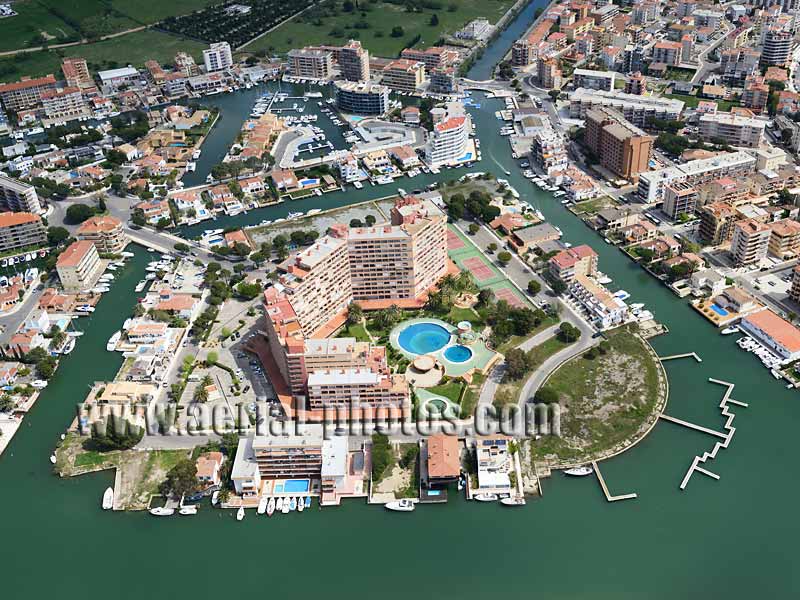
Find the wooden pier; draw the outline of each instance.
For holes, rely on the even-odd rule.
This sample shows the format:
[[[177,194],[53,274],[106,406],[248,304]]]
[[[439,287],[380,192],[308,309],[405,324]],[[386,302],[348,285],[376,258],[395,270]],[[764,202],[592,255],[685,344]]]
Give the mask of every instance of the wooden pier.
[[[689,353],[686,353],[667,356],[658,358],[662,362],[669,360],[679,359],[686,358],[693,358],[699,363],[703,362],[697,353],[693,352]]]
[[[717,480],[721,479],[719,475],[707,469],[700,466],[700,464],[705,464],[707,460],[715,458],[719,450],[728,447],[737,429],[731,425],[736,415],[729,410],[730,404],[746,408],[749,404],[729,398],[735,385],[734,384],[709,377],[709,382],[725,386],[727,388],[719,405],[722,416],[727,417],[724,426],[725,433],[720,432],[663,414],[659,418],[723,439],[723,441],[715,443],[711,451],[704,452],[701,456],[695,456],[680,485],[681,490],[685,489],[692,475],[697,472]]]
[[[608,502],[612,502],[637,498],[637,493],[632,493],[614,496],[610,494],[609,490],[596,461],[592,461],[592,466],[602,489]]]

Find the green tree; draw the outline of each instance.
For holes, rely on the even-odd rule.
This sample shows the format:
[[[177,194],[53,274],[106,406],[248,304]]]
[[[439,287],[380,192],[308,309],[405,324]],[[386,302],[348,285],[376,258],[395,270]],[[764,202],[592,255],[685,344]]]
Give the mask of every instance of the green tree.
[[[90,206],[83,204],[72,204],[66,209],[65,222],[69,224],[78,224],[83,222],[95,214],[95,210]]]
[[[434,27],[439,25],[439,18],[438,16],[435,12],[431,17],[429,23],[429,25]]]
[[[371,454],[372,466],[372,475],[373,481],[380,481],[388,468],[393,463],[394,457],[387,435],[377,433],[372,435],[372,450]]]
[[[52,226],[47,228],[47,238],[48,244],[52,246],[56,246],[66,241],[70,236],[69,231],[62,227]]]
[[[557,391],[550,387],[545,386],[538,389],[534,395],[534,401],[538,403],[551,404],[558,403],[559,399],[559,395]]]
[[[161,491],[163,495],[179,498],[192,493],[198,489],[198,485],[196,463],[189,458],[183,458],[167,473],[166,479],[161,486]]]
[[[498,253],[497,258],[501,265],[505,266],[511,261],[512,257],[511,253],[506,251],[502,251]]]
[[[527,373],[531,366],[531,361],[529,356],[525,351],[518,348],[515,348],[508,351],[505,356],[506,370],[506,376],[513,380],[517,380],[521,378]]]
[[[348,306],[347,319],[348,324],[356,324],[361,322],[363,318],[363,309],[359,304],[355,302],[351,302]]]
[[[475,235],[479,232],[480,228],[477,224],[473,223],[470,223],[468,230],[471,235]]]
[[[238,295],[246,299],[251,300],[257,297],[261,293],[262,289],[261,285],[257,283],[252,283],[240,282],[236,287],[236,291]]]
[[[534,295],[538,294],[541,290],[541,286],[540,282],[532,278],[527,285],[527,289],[530,294]]]
[[[178,252],[184,253],[188,253],[190,250],[190,246],[187,244],[182,242],[178,242],[174,244],[173,248]]]

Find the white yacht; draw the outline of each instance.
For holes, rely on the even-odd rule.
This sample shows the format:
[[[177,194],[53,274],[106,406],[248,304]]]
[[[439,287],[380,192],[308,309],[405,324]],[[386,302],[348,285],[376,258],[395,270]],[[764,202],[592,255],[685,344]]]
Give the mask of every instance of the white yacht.
[[[162,507],[158,507],[149,510],[149,513],[153,516],[172,516],[174,513],[174,509],[170,508]]]
[[[262,497],[259,503],[257,510],[257,514],[261,515],[265,514],[269,502],[269,498],[265,497]]]
[[[500,503],[505,506],[524,506],[526,503],[524,497],[510,497],[506,498],[500,499]]]
[[[482,502],[493,502],[499,500],[499,495],[492,493],[480,493],[473,496],[473,499]]]
[[[400,512],[411,512],[415,510],[415,505],[413,501],[409,499],[402,499],[395,501],[389,502],[384,505],[386,509],[393,511]]]
[[[564,470],[564,474],[571,476],[581,477],[593,474],[593,468],[590,466],[580,466],[578,467],[572,468]]]
[[[107,351],[111,352],[115,350],[116,346],[120,339],[122,335],[122,331],[116,331],[111,337],[108,342],[106,347]]]
[[[189,506],[184,506],[179,509],[179,514],[186,516],[196,515],[198,512],[198,508],[194,505],[187,505]]]
[[[727,327],[721,330],[721,334],[724,335],[728,335],[739,332],[739,327],[736,325],[732,325],[734,326]]]
[[[237,521],[241,521],[244,519],[245,515],[245,511],[244,507],[240,507],[237,512],[236,515],[236,519]]]

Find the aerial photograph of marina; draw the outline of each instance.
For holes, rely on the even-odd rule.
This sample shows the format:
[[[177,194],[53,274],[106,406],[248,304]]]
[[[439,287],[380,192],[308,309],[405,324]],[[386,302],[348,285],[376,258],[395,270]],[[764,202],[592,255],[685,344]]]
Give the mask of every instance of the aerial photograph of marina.
[[[0,511],[0,586],[3,598],[218,598],[233,595],[353,598],[743,599],[800,597],[800,571],[791,565],[800,525],[794,514],[800,487],[793,470],[800,404],[800,0],[178,0],[0,0]]]

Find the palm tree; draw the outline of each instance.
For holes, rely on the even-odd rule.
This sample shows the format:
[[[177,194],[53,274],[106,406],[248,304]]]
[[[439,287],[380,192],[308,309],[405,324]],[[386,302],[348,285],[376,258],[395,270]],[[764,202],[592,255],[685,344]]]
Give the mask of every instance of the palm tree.
[[[208,387],[213,385],[213,379],[208,375],[203,377],[198,386],[195,390],[193,398],[195,402],[205,403],[209,398]]]

